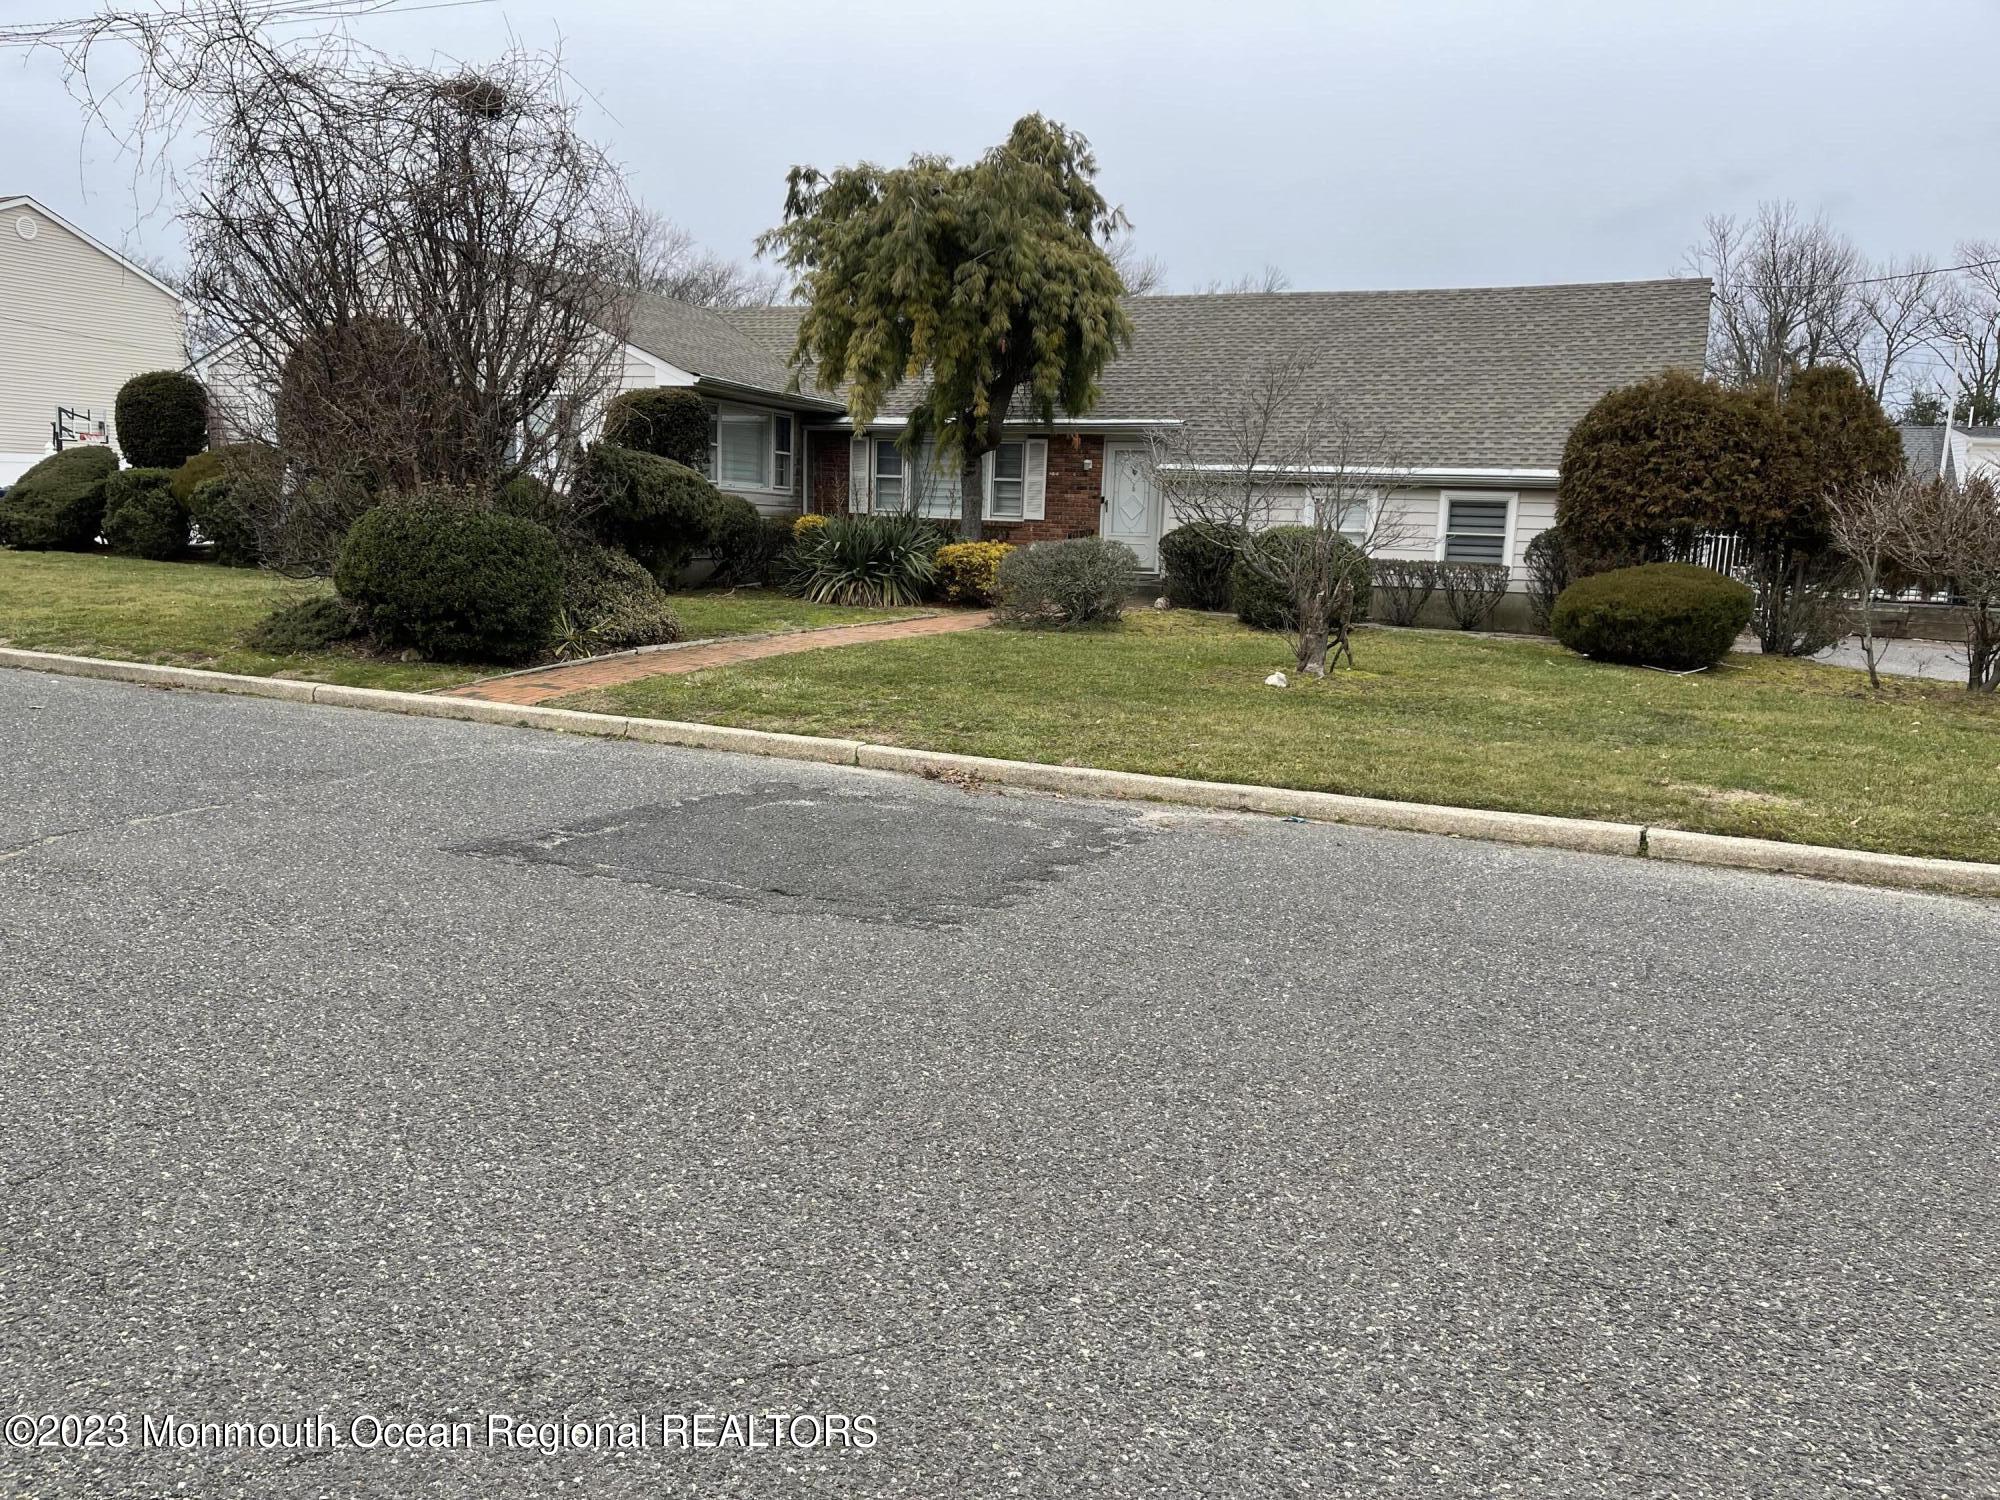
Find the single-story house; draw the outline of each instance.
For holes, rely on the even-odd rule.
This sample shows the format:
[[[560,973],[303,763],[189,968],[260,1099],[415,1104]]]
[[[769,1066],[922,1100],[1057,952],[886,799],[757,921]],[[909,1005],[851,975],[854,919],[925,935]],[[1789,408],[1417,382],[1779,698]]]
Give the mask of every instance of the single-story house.
[[[28,196],[0,196],[0,487],[55,450],[60,412],[79,414],[62,425],[79,434],[101,423],[111,443],[117,442],[112,407],[119,388],[136,373],[186,366],[183,302],[179,295],[149,272]]]
[[[1640,282],[1411,291],[1147,296],[1130,301],[1134,341],[1103,377],[1101,400],[1090,413],[1052,423],[1009,423],[1008,440],[989,460],[980,504],[988,536],[1019,542],[1101,534],[1129,543],[1147,569],[1157,567],[1159,537],[1173,525],[1151,470],[1147,433],[1184,424],[1197,436],[1207,404],[1239,388],[1261,359],[1282,348],[1310,347],[1324,391],[1402,458],[1396,497],[1410,540],[1389,555],[1507,563],[1519,571],[1525,546],[1553,521],[1557,469],[1568,430],[1605,391],[1677,367],[1698,372],[1704,364],[1711,298],[1707,279],[1679,278]],[[805,381],[797,392],[788,362],[802,311],[784,306],[718,311],[642,296],[635,309],[626,356],[625,386],[690,385],[713,401],[711,478],[769,513],[915,510],[940,517],[957,514],[959,475],[908,461],[896,448],[911,393],[894,391],[867,432],[855,432],[839,394]]]

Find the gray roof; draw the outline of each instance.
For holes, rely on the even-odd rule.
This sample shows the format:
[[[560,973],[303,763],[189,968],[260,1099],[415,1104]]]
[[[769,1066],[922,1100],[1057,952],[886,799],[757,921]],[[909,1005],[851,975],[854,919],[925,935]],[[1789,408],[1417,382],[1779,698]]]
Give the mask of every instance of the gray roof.
[[[1900,424],[1897,429],[1902,442],[1906,468],[1910,473],[1922,477],[1935,477],[1939,472],[1944,440],[1945,428],[1941,425]]]
[[[1323,393],[1412,464],[1425,467],[1556,467],[1569,428],[1606,391],[1673,367],[1701,370],[1706,348],[1711,287],[1704,278],[1675,278],[1656,281],[1476,289],[1137,297],[1128,303],[1135,330],[1131,348],[1104,373],[1101,399],[1088,418],[1121,421],[1177,419],[1196,422],[1219,395],[1236,390],[1263,357],[1301,345],[1318,353]],[[759,372],[784,371],[801,312],[797,307],[761,307],[708,315],[690,330],[704,333],[718,322],[762,355]],[[900,417],[914,404],[915,385],[893,392],[881,415]],[[651,350],[686,367],[689,359],[721,358],[690,349],[683,358],[664,348]],[[782,389],[789,372],[766,388]]]
[[[753,336],[732,321],[733,315],[651,294],[639,294],[633,301],[629,338],[631,345],[707,380],[758,391],[785,392],[794,376],[786,361],[789,345],[780,348]],[[825,393],[813,393],[807,400],[829,400]],[[785,309],[791,318],[796,328],[797,310]]]

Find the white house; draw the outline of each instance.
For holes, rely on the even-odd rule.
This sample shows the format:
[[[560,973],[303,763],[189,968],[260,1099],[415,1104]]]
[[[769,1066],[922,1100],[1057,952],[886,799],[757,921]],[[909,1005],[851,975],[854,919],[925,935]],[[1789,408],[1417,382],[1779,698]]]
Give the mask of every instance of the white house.
[[[115,445],[112,408],[118,390],[131,376],[152,370],[179,369],[187,365],[182,298],[153,275],[30,197],[0,197],[0,485],[6,485],[53,450],[58,411],[89,412],[92,423],[103,421]]]

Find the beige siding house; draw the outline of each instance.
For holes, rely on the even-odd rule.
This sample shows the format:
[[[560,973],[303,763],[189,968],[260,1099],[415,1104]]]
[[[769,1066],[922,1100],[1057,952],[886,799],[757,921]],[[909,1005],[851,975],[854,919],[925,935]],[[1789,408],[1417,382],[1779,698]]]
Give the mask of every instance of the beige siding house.
[[[30,197],[0,197],[0,485],[6,485],[53,450],[53,427],[59,407],[88,412],[110,425],[112,404],[121,385],[133,375],[151,370],[183,368],[187,363],[182,303],[176,293],[146,272]]]

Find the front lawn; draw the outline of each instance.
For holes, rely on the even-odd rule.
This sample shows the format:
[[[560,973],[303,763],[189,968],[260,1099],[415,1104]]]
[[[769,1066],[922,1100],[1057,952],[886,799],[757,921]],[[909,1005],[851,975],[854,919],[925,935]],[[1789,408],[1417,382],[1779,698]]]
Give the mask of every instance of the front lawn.
[[[275,608],[332,592],[325,580],[291,580],[254,569],[234,569],[201,562],[152,562],[101,554],[0,551],[0,643],[28,649],[382,688],[427,691],[487,676],[501,668],[393,659],[356,650],[274,655],[247,646],[248,634]],[[688,639],[900,618],[921,611],[860,609],[811,604],[769,589],[676,593],[671,600]]]
[[[1356,639],[1360,669],[1279,690],[1261,680],[1290,659],[1281,641],[1211,615],[1137,613],[1113,631],[1066,634],[994,630],[792,655],[570,697],[562,706],[826,735],[1018,759],[1333,791],[1396,799],[1598,818],[1911,854],[2000,861],[2000,705],[1947,685],[1902,681],[1872,695],[1860,673],[1802,662],[1741,656],[1689,678],[1586,661],[1549,644],[1475,638],[1446,632],[1365,630]]]

